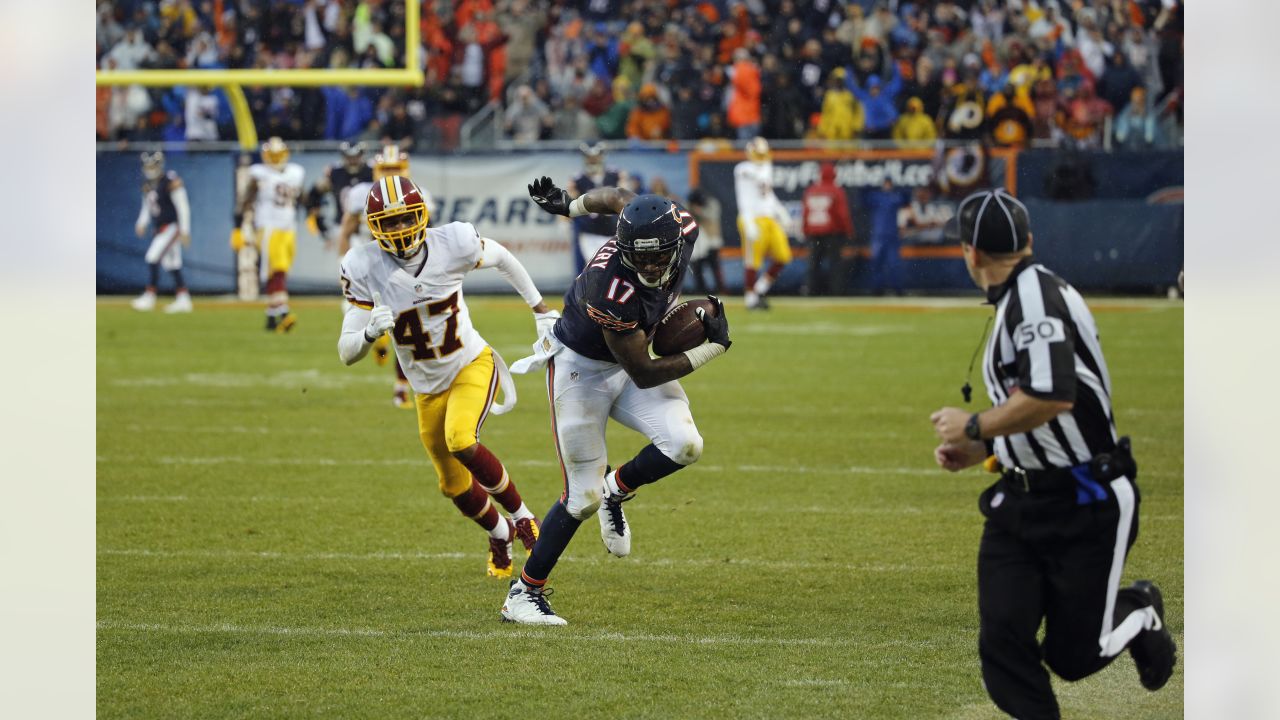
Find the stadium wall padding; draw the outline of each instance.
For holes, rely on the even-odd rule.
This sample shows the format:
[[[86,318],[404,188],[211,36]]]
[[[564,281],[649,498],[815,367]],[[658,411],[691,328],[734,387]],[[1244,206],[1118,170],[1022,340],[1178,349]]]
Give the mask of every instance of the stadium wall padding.
[[[1155,290],[1173,283],[1182,264],[1183,232],[1181,204],[1150,204],[1143,199],[1172,179],[1181,180],[1181,152],[1087,156],[1096,178],[1114,178],[1097,184],[1097,197],[1104,188],[1112,196],[1070,203],[1045,199],[1036,179],[1053,168],[1057,153],[1035,151],[1021,154],[1018,161],[1019,193],[1030,208],[1038,256],[1083,290]],[[562,183],[580,169],[580,157],[575,151],[435,156],[413,155],[413,174],[438,200],[435,222],[467,221],[518,253],[546,295],[561,294],[572,280],[569,224],[540,212],[527,200],[526,184],[543,173]],[[179,172],[188,188],[192,207],[192,245],[184,253],[186,280],[194,293],[234,293],[234,259],[228,245],[232,221],[234,152],[195,153],[167,152],[167,167]],[[148,277],[142,258],[150,238],[136,238],[133,227],[140,205],[141,170],[137,152],[99,152],[97,156],[97,291],[104,294],[139,292]],[[298,255],[289,287],[296,293],[337,293],[337,258],[299,220]],[[611,151],[607,163],[627,170],[647,182],[661,175],[679,197],[688,195],[691,167],[687,153],[618,150]],[[906,258],[903,264],[909,288],[933,291],[971,290],[967,274],[958,258]],[[733,220],[732,177],[708,173],[704,164],[701,184],[725,203],[725,276],[731,290],[741,290],[742,275]],[[306,168],[308,187],[336,156],[332,153],[295,153],[291,159]],[[467,290],[475,292],[510,291],[496,273],[477,272],[468,277]],[[845,286],[855,292],[868,286],[864,262],[856,256],[844,264]],[[790,265],[777,283],[780,292],[798,292],[805,275],[804,258]],[[938,246],[936,233],[909,238],[903,245]],[[857,207],[857,194],[851,191],[857,223],[865,222]],[[798,213],[794,197],[788,204]]]

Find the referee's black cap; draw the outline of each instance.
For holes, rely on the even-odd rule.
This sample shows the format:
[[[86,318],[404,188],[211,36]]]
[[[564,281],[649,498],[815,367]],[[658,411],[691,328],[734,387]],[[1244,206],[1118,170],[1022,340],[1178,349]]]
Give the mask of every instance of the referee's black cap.
[[[1022,251],[1029,243],[1029,213],[1023,204],[1001,187],[974,193],[963,199],[958,206],[955,217],[944,231],[944,236],[949,240],[957,240],[989,253],[1002,254]]]

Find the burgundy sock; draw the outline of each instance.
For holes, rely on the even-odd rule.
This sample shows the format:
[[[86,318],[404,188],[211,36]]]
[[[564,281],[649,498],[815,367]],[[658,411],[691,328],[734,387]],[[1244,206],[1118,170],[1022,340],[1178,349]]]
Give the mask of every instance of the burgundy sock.
[[[455,505],[463,515],[472,519],[484,529],[488,531],[496,527],[499,521],[499,516],[497,512],[484,489],[473,480],[469,489],[461,494],[452,498]]]
[[[470,470],[475,481],[481,486],[509,513],[517,512],[523,503],[522,498],[498,458],[482,444],[477,444],[475,453],[470,461],[464,461],[464,465]]]

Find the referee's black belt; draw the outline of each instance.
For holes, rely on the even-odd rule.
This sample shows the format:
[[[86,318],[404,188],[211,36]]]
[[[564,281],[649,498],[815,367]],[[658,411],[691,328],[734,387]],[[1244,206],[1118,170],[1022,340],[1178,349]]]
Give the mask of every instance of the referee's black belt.
[[[1110,452],[1099,454],[1087,462],[1076,466],[1056,467],[1041,470],[1012,467],[1003,467],[1003,478],[1014,487],[1029,493],[1046,493],[1073,490],[1081,483],[1106,483],[1123,476],[1136,479],[1137,467],[1132,455],[1129,436],[1123,436]]]

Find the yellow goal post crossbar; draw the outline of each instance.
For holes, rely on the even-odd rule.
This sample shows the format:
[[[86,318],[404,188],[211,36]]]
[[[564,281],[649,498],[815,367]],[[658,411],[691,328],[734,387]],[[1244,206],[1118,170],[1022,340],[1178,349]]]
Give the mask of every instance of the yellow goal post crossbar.
[[[197,69],[175,70],[96,71],[96,86],[118,86],[137,85],[157,87],[188,86],[219,86],[224,90],[230,104],[241,148],[254,149],[259,145],[256,130],[242,86],[269,86],[309,87],[330,86],[421,86],[425,79],[420,67],[420,8],[418,0],[406,0],[405,23],[405,67],[394,69],[336,69],[270,70],[254,69],[208,70]]]

